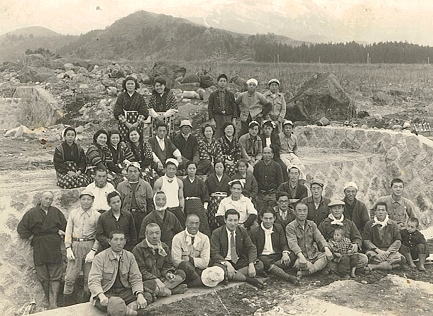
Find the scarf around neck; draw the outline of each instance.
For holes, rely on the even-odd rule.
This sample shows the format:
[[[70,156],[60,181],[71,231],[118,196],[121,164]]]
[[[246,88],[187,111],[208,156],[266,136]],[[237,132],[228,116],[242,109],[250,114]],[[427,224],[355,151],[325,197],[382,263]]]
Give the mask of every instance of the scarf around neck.
[[[272,227],[269,229],[265,228],[263,224],[264,223],[261,223],[261,227],[263,230],[266,236],[267,235],[271,235],[273,232],[273,227]]]
[[[158,245],[154,245],[149,242],[146,237],[146,242],[149,248],[154,249],[152,250],[157,251],[158,254],[163,257],[167,256],[167,254],[163,247],[162,248],[162,243],[163,242],[159,241]]]
[[[385,219],[383,221],[379,221],[375,215],[374,218],[374,222],[372,226],[373,227],[377,225],[378,225],[382,226],[379,228],[381,229],[388,225],[389,218],[388,214],[387,214]]]
[[[335,218],[333,214],[331,212],[328,216],[328,218],[332,220],[331,223],[331,225],[335,225],[344,226],[343,222],[344,218],[344,217],[343,213],[341,217],[339,220]]]

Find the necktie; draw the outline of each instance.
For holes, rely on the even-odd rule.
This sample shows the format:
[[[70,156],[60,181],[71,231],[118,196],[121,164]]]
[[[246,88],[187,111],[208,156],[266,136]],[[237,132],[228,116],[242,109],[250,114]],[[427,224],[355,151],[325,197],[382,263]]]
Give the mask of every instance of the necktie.
[[[236,251],[236,243],[235,239],[234,232],[231,232],[230,241],[230,253],[231,261],[236,264],[238,260],[238,255]]]
[[[195,245],[194,244],[195,237],[191,237],[191,246]]]

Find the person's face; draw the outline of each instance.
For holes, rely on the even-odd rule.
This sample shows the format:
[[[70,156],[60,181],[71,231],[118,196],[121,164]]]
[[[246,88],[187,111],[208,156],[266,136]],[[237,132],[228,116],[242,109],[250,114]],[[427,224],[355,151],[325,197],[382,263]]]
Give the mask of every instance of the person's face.
[[[336,230],[335,232],[334,230],[333,238],[336,242],[337,240],[337,242],[342,240],[343,236],[342,232],[338,230]]]
[[[295,209],[295,214],[297,219],[301,221],[305,221],[307,218],[308,213],[308,209],[306,205],[302,204],[297,204],[296,208]]]
[[[387,213],[386,207],[383,205],[378,205],[376,208],[375,214],[378,220],[381,221],[385,220]]]
[[[146,229],[146,238],[152,245],[156,245],[159,244],[161,236],[161,231],[159,227],[155,226],[156,227],[150,227]]]
[[[133,92],[135,89],[135,82],[132,80],[128,80],[125,85],[126,86],[126,90],[129,92]]]
[[[239,223],[239,218],[238,216],[234,214],[229,214],[225,220],[226,226],[229,231],[235,231]]]
[[[119,144],[120,140],[120,135],[118,134],[112,134],[110,137],[110,141],[113,146],[117,146]]]
[[[312,184],[311,187],[311,192],[313,197],[316,198],[320,198],[322,195],[323,188],[320,185],[316,184]]]
[[[204,135],[207,139],[211,139],[213,136],[213,129],[210,127],[206,127],[204,131]]]
[[[120,196],[115,196],[111,198],[109,202],[109,206],[112,207],[110,208],[116,211],[120,211],[121,207],[121,200]]]
[[[109,242],[110,245],[112,250],[115,252],[120,252],[124,247],[126,243],[126,239],[124,234],[113,234],[113,236]]]
[[[266,146],[263,150],[263,160],[265,161],[269,161],[273,158],[273,154],[271,149],[267,147]]]
[[[217,83],[219,88],[223,89],[225,88],[227,84],[227,80],[225,78],[221,78],[217,81],[219,82]]]
[[[196,175],[196,171],[197,169],[195,165],[196,164],[190,164],[187,168],[187,170],[188,176],[193,177]]]
[[[337,206],[332,206],[330,212],[331,210],[331,212],[336,219],[340,219],[343,213],[344,209],[345,208],[341,205],[335,205]]]
[[[265,136],[270,137],[273,131],[273,128],[271,126],[265,125],[263,129],[264,133]]]
[[[290,180],[297,180],[295,181],[299,180],[299,170],[296,168],[291,168],[288,175]]]
[[[95,179],[95,184],[99,187],[103,187],[107,184],[107,180],[108,176],[107,177],[107,172],[103,171],[97,171],[95,175],[94,181]]]
[[[215,173],[220,176],[223,175],[224,169],[224,167],[222,163],[217,163],[216,165],[215,163],[214,170],[215,168]]]
[[[357,194],[357,190],[355,188],[351,187],[350,187],[344,190],[345,197],[350,201],[354,201],[354,198],[355,200]]]
[[[192,130],[191,127],[187,126],[182,126],[181,128],[181,132],[185,135],[186,135],[190,134]]]
[[[243,174],[244,173],[247,171],[247,167],[245,163],[241,162],[238,165],[238,171]]]
[[[198,217],[199,216],[189,216],[186,222],[186,228],[188,232],[189,233],[193,235],[197,234],[199,230],[200,221]]]
[[[230,189],[231,193],[231,194],[234,198],[238,198],[240,197],[242,192],[242,188],[240,184],[235,184],[233,185],[232,185]]]
[[[234,135],[234,127],[232,125],[228,125],[224,130],[225,135],[228,137],[230,137]]]
[[[155,83],[154,88],[156,92],[160,94],[164,92],[165,86],[164,84],[159,83]]]
[[[274,93],[278,92],[279,89],[279,85],[277,83],[273,82],[269,85],[269,87],[271,92]]]
[[[107,143],[107,135],[103,133],[99,135],[96,140],[97,144],[101,146],[105,146]]]
[[[293,130],[293,127],[289,124],[285,124],[283,128],[285,135],[287,135],[287,136],[292,134]]]
[[[83,195],[80,199],[80,203],[82,208],[86,210],[91,208],[93,204],[94,198],[88,195]]]
[[[289,198],[286,196],[281,196],[278,200],[277,202],[278,204],[279,209],[284,210],[282,211],[286,211],[289,207]]]
[[[176,166],[172,164],[168,164],[166,167],[166,175],[171,178],[175,176],[177,172],[177,168]]]
[[[391,188],[392,192],[395,196],[402,196],[404,187],[403,183],[394,183]]]
[[[160,209],[165,207],[166,205],[166,195],[164,194],[157,194],[155,198],[155,203],[156,207]]]
[[[158,126],[157,132],[157,136],[161,139],[165,138],[165,137],[167,133],[166,127],[164,126],[160,126],[159,128]]]
[[[253,83],[249,82],[247,88],[250,93],[251,93],[255,92],[257,85],[256,87],[255,83]]]
[[[250,127],[249,130],[249,134],[254,137],[256,137],[258,135],[259,131],[259,127],[257,126],[252,126],[254,127]]]
[[[67,143],[73,143],[75,139],[76,135],[74,131],[68,130],[65,134],[64,138]]]
[[[127,177],[129,181],[135,182],[139,180],[140,172],[138,168],[131,166],[130,166],[127,171]]]
[[[267,229],[273,228],[272,227],[275,221],[275,218],[273,214],[271,213],[264,213],[262,217],[262,220],[263,226]]]
[[[415,232],[418,228],[416,223],[411,221],[408,221],[406,227],[409,233],[411,233]]]
[[[130,132],[129,137],[131,141],[132,142],[137,143],[135,142],[139,142],[140,136],[138,132],[134,130]]]
[[[53,202],[54,197],[52,193],[48,192],[45,192],[41,197],[41,198],[40,202],[42,207],[46,208],[50,207]]]

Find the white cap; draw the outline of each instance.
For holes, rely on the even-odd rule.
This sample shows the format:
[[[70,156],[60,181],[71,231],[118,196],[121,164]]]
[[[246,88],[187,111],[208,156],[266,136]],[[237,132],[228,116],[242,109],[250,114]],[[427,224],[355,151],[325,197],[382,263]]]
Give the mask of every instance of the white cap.
[[[344,186],[344,190],[348,189],[346,188],[352,187],[356,189],[358,192],[358,187],[356,183],[354,182],[346,182]]]
[[[274,79],[269,80],[268,85],[270,85],[272,83],[278,83],[276,84],[280,85],[280,81],[279,80],[274,78]]]
[[[179,162],[175,159],[174,158],[170,158],[166,160],[165,165],[169,164],[167,163],[171,163],[173,164],[177,167],[179,166]]]
[[[283,124],[281,125],[283,126],[287,125],[291,125],[293,128],[294,125],[292,121],[290,120],[284,120]]]
[[[337,199],[333,199],[333,201],[332,199],[328,205],[328,207],[337,206],[343,206],[346,204],[342,201]]]
[[[187,126],[188,126],[192,128],[192,122],[191,124],[190,120],[182,120],[180,124],[180,127]]]
[[[250,80],[249,78],[246,82],[247,86],[249,83],[253,83],[257,86],[258,85],[258,81],[256,79],[252,78]]]
[[[203,284],[208,287],[214,287],[224,280],[224,271],[221,267],[215,266],[211,267],[209,267],[204,270],[201,275],[201,279]]]

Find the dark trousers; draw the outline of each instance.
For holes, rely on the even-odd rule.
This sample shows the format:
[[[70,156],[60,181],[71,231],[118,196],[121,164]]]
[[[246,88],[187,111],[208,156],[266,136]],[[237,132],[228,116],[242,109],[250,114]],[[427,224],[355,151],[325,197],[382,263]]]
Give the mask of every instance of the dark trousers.
[[[119,297],[124,300],[126,305],[127,305],[135,301],[136,301],[136,297],[133,293],[131,288],[121,288],[113,289],[113,288],[103,294],[105,294],[108,298],[113,297]],[[99,298],[96,298],[95,305],[96,308],[104,312],[107,312],[107,306],[105,306],[101,305]]]
[[[201,277],[202,270],[199,269],[194,266],[191,262],[187,261],[182,261],[177,268],[184,271],[186,276],[185,280],[187,284],[189,284],[194,281]]]
[[[184,212],[182,211],[180,205],[179,207],[167,208],[167,210],[171,212],[176,216],[183,228],[185,228],[185,224],[186,218]]]
[[[293,266],[297,258],[297,256],[292,252],[289,253],[290,262],[289,266],[286,266],[282,264],[281,259],[282,257],[282,253],[278,253],[267,255],[260,255],[259,254],[258,259],[263,262],[265,271],[269,270],[270,266],[274,264],[282,269],[284,269],[289,268]]]
[[[139,233],[140,231],[142,222],[144,218],[147,214],[143,211],[139,210],[131,210],[131,213],[134,219],[135,226],[136,228],[136,232]]]
[[[409,247],[405,245],[401,245],[399,252],[404,255],[410,253],[413,260],[414,259],[418,259],[418,255],[421,254],[426,254],[428,257],[429,253],[429,252],[426,244],[419,244],[414,247]]]
[[[226,122],[232,122],[232,115],[216,114],[214,114],[214,118],[216,125],[215,137],[218,139],[224,135],[223,131],[223,127]]]

